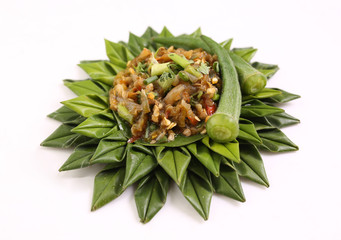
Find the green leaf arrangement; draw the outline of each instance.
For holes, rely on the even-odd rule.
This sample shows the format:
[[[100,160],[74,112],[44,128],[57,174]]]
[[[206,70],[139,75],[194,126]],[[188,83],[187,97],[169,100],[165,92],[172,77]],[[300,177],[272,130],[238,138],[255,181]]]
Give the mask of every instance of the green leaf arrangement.
[[[165,26],[159,35],[150,26],[141,37],[130,33],[128,42],[115,43],[105,39],[106,52],[109,60],[83,61],[78,65],[91,77],[85,80],[64,80],[64,85],[76,94],[75,98],[62,102],[63,106],[47,116],[62,123],[51,135],[42,142],[41,146],[61,148],[74,148],[73,152],[58,171],[64,171],[77,169],[99,164],[103,165],[103,169],[95,177],[91,211],[96,210],[118,197],[131,185],[136,184],[135,201],[139,217],[144,224],[150,221],[165,203],[170,184],[174,182],[195,210],[206,220],[208,219],[211,200],[213,193],[221,194],[241,202],[245,200],[240,178],[245,178],[269,188],[269,184],[261,156],[259,151],[279,152],[294,151],[299,149],[279,128],[299,123],[298,119],[286,113],[279,105],[299,98],[299,96],[277,88],[266,88],[254,95],[243,95],[239,125],[240,129],[238,139],[224,144],[215,142],[206,135],[196,135],[189,137],[179,136],[173,141],[165,143],[151,144],[140,141],[129,143],[131,135],[129,125],[114,112],[109,109],[108,93],[111,88],[116,74],[124,69],[128,61],[134,58],[145,48],[155,51],[162,45],[153,41],[154,37],[174,37]],[[251,47],[230,49],[232,38],[221,43],[224,48],[241,57],[269,79],[279,70],[278,65],[250,62],[257,50]],[[202,34],[200,28],[193,33],[181,36],[197,38]]]

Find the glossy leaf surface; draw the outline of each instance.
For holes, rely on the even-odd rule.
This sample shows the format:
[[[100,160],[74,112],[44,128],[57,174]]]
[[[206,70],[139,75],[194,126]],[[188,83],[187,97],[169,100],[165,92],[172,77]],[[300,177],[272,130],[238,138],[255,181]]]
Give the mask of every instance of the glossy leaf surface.
[[[175,182],[179,185],[181,182],[191,159],[191,156],[187,149],[183,147],[179,148],[156,147],[155,149],[155,153],[157,160],[159,164]]]
[[[85,117],[89,117],[102,111],[108,108],[108,101],[107,97],[100,96],[98,95],[91,94],[89,95],[84,95],[65,101],[62,102],[65,106],[81,115]]]
[[[252,58],[253,58],[257,51],[258,50],[252,47],[248,47],[246,48],[236,48],[232,49],[232,52],[244,59],[246,62],[250,62]]]
[[[273,129],[262,130],[258,132],[262,140],[262,144],[260,146],[262,149],[267,150],[273,152],[279,152],[294,151],[298,150],[298,146],[291,141],[283,132],[278,129],[275,128]]]
[[[220,43],[221,46],[225,49],[229,51],[230,51],[231,46],[233,41],[233,38],[229,38],[231,39],[228,39]]]
[[[207,220],[209,215],[210,206],[211,200],[213,194],[213,190],[211,186],[203,179],[190,171],[187,171],[181,184],[179,187],[184,196],[194,208],[203,218],[205,220]]]
[[[126,148],[126,143],[127,145],[126,139],[120,131],[117,131],[105,138],[104,138],[100,141],[98,146],[94,154],[91,159],[91,164],[98,163],[106,163],[110,164],[111,163],[122,162],[124,159]]]
[[[252,117],[261,117],[277,113],[281,113],[285,111],[283,109],[267,105],[258,100],[254,100],[244,105],[241,109],[241,117],[245,118]]]
[[[129,34],[128,47],[130,51],[134,56],[138,56],[140,54],[144,47],[147,47],[147,44],[146,40],[140,37],[139,37],[132,33]]]
[[[257,93],[253,95],[251,95],[243,96],[243,101],[249,100],[252,99],[265,99],[278,96],[282,94],[282,92],[280,90],[268,88],[264,88],[264,89]]]
[[[108,85],[112,85],[116,72],[112,66],[108,61],[98,61],[96,62],[81,63],[77,65],[82,68],[91,78],[102,82]]]
[[[245,198],[241,184],[239,177],[236,171],[228,166],[222,165],[220,171],[220,176],[216,177],[217,176],[212,176],[212,181],[215,191],[218,193],[234,199],[238,201],[245,202]]]
[[[199,161],[197,160],[199,159],[192,158],[190,163],[188,167],[188,171],[189,171],[195,174],[205,181],[207,182],[207,184],[211,186],[212,190],[213,190],[212,182],[211,178],[211,174],[209,170]]]
[[[129,144],[127,149],[126,158],[126,173],[123,185],[126,187],[132,184],[145,176],[149,173],[157,166],[157,162],[152,152],[147,148],[143,146],[140,146],[136,144]]]
[[[110,62],[124,69],[126,68],[126,63],[130,60],[134,58],[133,54],[129,51],[126,47],[119,43],[115,43],[105,39],[106,52]]]
[[[205,145],[213,151],[235,162],[239,162],[240,161],[239,150],[239,144],[237,140],[223,144],[215,142],[208,137],[205,137],[202,141],[204,144]]]
[[[160,34],[156,32],[153,28],[150,27],[149,26],[141,37],[146,41],[147,41],[147,45],[148,49],[149,49],[154,52],[156,51],[156,45],[152,40],[152,38],[157,36]]]
[[[238,138],[241,139],[251,142],[261,143],[261,139],[259,136],[253,123],[250,121],[249,120],[240,118],[239,123],[239,133]]]
[[[282,93],[274,96],[270,96],[266,99],[263,100],[270,103],[283,103],[287,102],[300,98],[300,96],[296,94],[290,93],[281,89],[275,88],[271,88],[275,91],[279,91]]]
[[[59,109],[52,113],[48,115],[48,117],[56,120],[61,122],[65,124],[73,125],[77,125],[87,119],[70,109],[64,106],[63,106],[59,108]]]
[[[116,120],[117,124],[118,127],[125,136],[126,138],[130,138],[132,134],[131,133],[130,126],[128,122],[124,120],[120,117],[119,116],[115,111],[112,111],[113,114]]]
[[[197,38],[201,36],[202,34],[200,26],[199,28],[194,31],[194,32],[190,34],[188,35],[194,38]]]
[[[94,183],[94,189],[92,203],[91,211],[97,210],[99,208],[103,206],[116,198],[121,195],[124,190],[123,186],[123,182],[125,173],[125,167],[117,168],[102,171],[96,175]]]
[[[282,113],[280,113],[267,116],[266,119],[273,127],[280,128],[288,126],[295,124],[300,123],[300,120],[284,112]]]
[[[151,175],[147,176],[140,181],[138,186],[135,192],[135,200],[138,212],[141,222],[146,223],[150,221],[163,206],[165,204],[170,181],[169,177],[163,170],[159,168],[154,172]]]
[[[112,114],[111,110],[107,110],[94,115],[93,115],[80,124],[71,131],[77,133],[93,138],[102,138],[108,135],[113,128],[116,124],[113,114]]]
[[[174,35],[169,31],[167,27],[164,27],[158,37],[174,37]]]
[[[64,171],[77,169],[87,167],[91,165],[90,160],[96,149],[98,145],[98,140],[96,139],[92,139],[88,141],[81,144],[76,147],[74,151],[67,160],[61,167],[58,171]]]
[[[62,124],[47,138],[39,145],[49,147],[64,148],[68,148],[73,147],[88,140],[89,140],[89,138],[76,133],[71,132],[71,130],[75,127],[67,124]]]
[[[221,163],[222,156],[213,152],[201,142],[196,142],[198,143],[193,143],[187,146],[187,148],[195,157],[197,159],[208,169],[216,176],[219,176],[220,163]]]
[[[251,65],[266,76],[269,80],[279,69],[278,65],[268,64],[257,62],[253,62]]]
[[[264,186],[269,187],[269,183],[266,174],[262,158],[261,157],[259,152],[255,146],[251,144],[240,144],[240,152],[241,162],[239,163],[234,163],[234,165],[238,174]]]
[[[78,80],[80,81],[74,80],[66,79],[64,80],[63,81],[65,86],[66,86],[77,95],[79,96],[82,95],[95,94],[99,95],[103,95],[107,94],[107,90],[106,92],[101,86],[97,84],[92,80]]]

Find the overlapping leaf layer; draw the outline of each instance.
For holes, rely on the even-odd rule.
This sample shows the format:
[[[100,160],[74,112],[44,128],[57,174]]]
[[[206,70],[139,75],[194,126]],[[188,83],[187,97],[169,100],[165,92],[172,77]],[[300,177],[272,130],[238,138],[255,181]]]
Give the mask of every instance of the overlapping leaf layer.
[[[240,179],[244,177],[252,181],[265,186],[269,186],[263,162],[259,151],[281,152],[298,150],[297,146],[279,129],[300,122],[277,105],[299,98],[299,96],[276,88],[272,89],[266,88],[261,92],[251,96],[243,96],[240,121],[240,132],[237,140],[226,144],[216,143],[204,135],[196,135],[188,138],[179,135],[174,141],[168,143],[150,144],[140,141],[130,143],[126,142],[130,136],[129,125],[108,108],[108,92],[112,86],[115,75],[125,68],[127,62],[135,57],[145,48],[155,51],[161,45],[152,41],[154,36],[169,37],[173,36],[165,26],[160,34],[149,27],[141,37],[130,33],[128,42],[115,43],[105,39],[106,52],[109,60],[83,61],[78,65],[91,77],[85,80],[64,80],[64,84],[78,96],[62,102],[63,106],[47,116],[61,122],[60,126],[45,140],[41,144],[42,146],[63,148],[74,148],[73,152],[67,160],[61,167],[60,171],[71,170],[90,166],[96,164],[104,164],[103,170],[95,176],[93,199],[91,210],[96,210],[118,197],[128,187],[136,183],[135,200],[140,220],[145,223],[152,219],[165,203],[170,183],[174,182],[192,206],[204,219],[208,219],[211,199],[214,192],[221,194],[241,202],[245,201],[244,195]],[[278,66],[253,61],[252,66],[260,71],[269,79],[278,71]],[[249,62],[258,50],[253,48],[236,48],[231,50]],[[232,39],[221,43],[226,49],[230,49]],[[201,35],[200,28],[187,36],[196,37]]]

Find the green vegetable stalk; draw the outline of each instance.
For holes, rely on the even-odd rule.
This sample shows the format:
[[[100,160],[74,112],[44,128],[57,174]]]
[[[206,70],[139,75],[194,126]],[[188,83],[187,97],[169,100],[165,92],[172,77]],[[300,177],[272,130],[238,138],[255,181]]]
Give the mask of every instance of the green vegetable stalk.
[[[234,140],[238,136],[239,130],[239,125],[238,120],[240,115],[241,107],[241,94],[238,79],[237,73],[232,60],[229,55],[227,51],[221,46],[210,38],[204,35],[200,37],[210,48],[215,54],[217,54],[221,72],[222,74],[222,90],[217,111],[208,119],[206,127],[209,137],[215,141],[223,143]]]
[[[204,76],[199,72],[194,68],[194,67],[190,65],[190,62],[186,59],[174,53],[170,53],[168,56],[176,63],[182,67],[187,72],[199,79],[200,79]]]
[[[230,52],[230,56],[234,63],[236,69],[238,73],[239,80],[242,92],[246,95],[252,95],[257,93],[264,89],[265,86],[267,82],[267,80],[266,76],[254,68],[242,58],[232,52]]]
[[[168,68],[169,63],[164,63],[160,64],[155,64],[151,66],[151,76],[157,76],[163,74],[164,72],[168,72],[170,71],[169,66]]]

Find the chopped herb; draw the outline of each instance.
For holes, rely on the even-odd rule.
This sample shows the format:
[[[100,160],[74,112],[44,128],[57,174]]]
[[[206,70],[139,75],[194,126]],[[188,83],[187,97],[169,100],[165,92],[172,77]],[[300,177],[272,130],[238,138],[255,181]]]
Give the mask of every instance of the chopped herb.
[[[209,74],[209,71],[210,67],[205,64],[206,63],[201,62],[201,65],[196,69],[203,74]]]
[[[142,73],[148,73],[147,63],[145,63],[139,62],[137,66],[135,68],[136,71]]]

